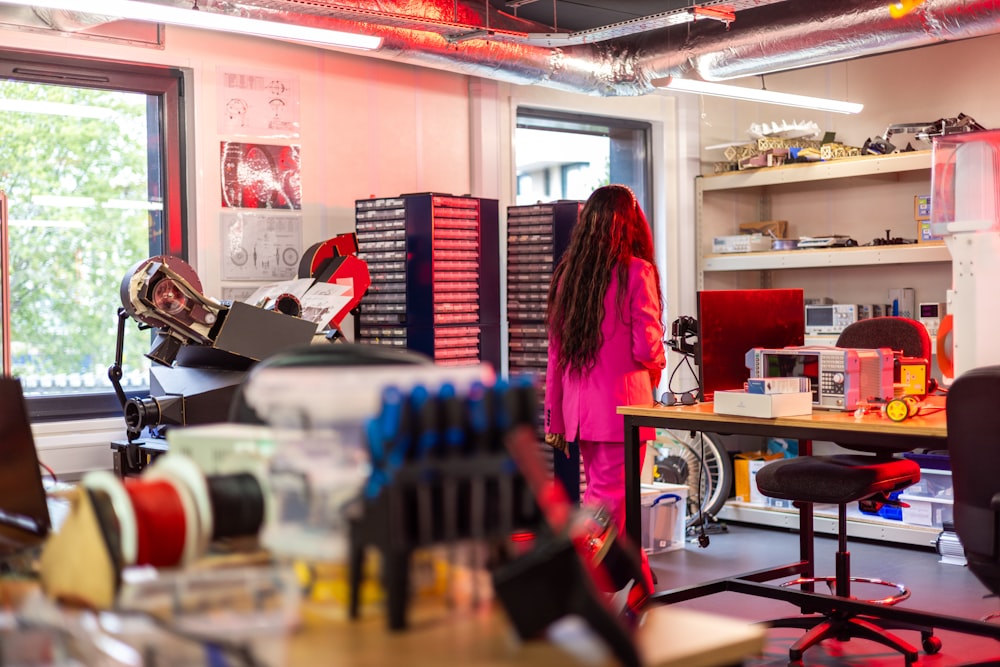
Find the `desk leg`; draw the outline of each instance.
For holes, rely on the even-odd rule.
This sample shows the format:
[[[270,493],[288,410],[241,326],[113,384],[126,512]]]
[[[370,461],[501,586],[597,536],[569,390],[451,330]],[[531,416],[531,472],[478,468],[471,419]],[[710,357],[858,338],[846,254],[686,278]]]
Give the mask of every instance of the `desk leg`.
[[[641,502],[639,452],[639,427],[631,416],[624,416],[625,502],[626,515],[625,520],[626,534],[637,545],[642,545],[642,534],[640,506]]]
[[[815,576],[814,514],[814,503],[802,503],[799,509],[800,558],[804,566],[800,576],[804,578],[810,578]],[[812,440],[800,440],[798,456],[812,456]],[[812,584],[804,585],[802,590],[813,591]]]

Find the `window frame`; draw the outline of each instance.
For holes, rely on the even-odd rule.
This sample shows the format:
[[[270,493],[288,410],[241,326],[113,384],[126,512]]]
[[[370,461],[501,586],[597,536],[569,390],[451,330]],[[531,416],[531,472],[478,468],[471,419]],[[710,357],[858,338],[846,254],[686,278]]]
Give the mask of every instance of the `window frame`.
[[[0,77],[27,82],[125,91],[145,94],[155,99],[156,117],[149,116],[151,123],[149,132],[159,138],[160,152],[159,164],[150,163],[150,173],[157,172],[163,208],[160,224],[162,243],[150,242],[150,256],[164,254],[187,260],[189,252],[189,221],[187,170],[187,136],[185,84],[185,72],[178,68],[76,57],[13,49],[0,49]],[[122,407],[114,391],[90,394],[26,397],[30,417],[33,421],[46,422],[79,419],[94,419],[122,415]],[[154,181],[151,177],[149,196],[155,198]],[[129,392],[128,397],[142,396],[144,392]],[[0,307],[7,307],[6,294]]]
[[[614,158],[616,146],[621,147],[623,141],[615,135],[621,132],[641,132],[641,168],[638,175],[642,183],[624,183],[632,188],[640,205],[650,219],[653,204],[652,197],[652,122],[614,117],[554,110],[529,106],[517,106],[515,113],[515,128],[533,129],[582,135],[587,134],[608,137],[611,142],[611,170],[615,169],[615,162]],[[624,182],[620,179],[616,181],[612,175],[612,182]]]

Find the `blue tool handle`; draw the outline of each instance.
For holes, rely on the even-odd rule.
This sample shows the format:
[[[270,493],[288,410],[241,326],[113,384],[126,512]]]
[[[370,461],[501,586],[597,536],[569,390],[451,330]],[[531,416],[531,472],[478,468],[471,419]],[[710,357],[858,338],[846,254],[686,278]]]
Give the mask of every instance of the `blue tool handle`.
[[[390,483],[395,472],[402,464],[410,449],[411,431],[410,412],[408,402],[402,391],[395,387],[387,387],[383,390],[380,414],[366,422],[366,428],[372,468],[365,491],[369,498],[378,495],[382,488]]]
[[[402,427],[402,416],[405,400],[403,393],[398,387],[390,386],[383,389],[381,411],[379,417],[382,432],[386,440],[393,440],[399,437]]]
[[[438,406],[427,388],[422,385],[418,385],[413,388],[410,397],[410,404],[413,426],[413,446],[411,451],[412,457],[418,460],[423,460],[431,454],[439,442]]]
[[[477,382],[471,385],[467,398],[468,425],[469,429],[467,447],[472,453],[484,453],[490,450],[491,429],[493,424],[492,407],[490,397],[484,384]]]
[[[447,384],[442,386],[440,393],[442,416],[442,428],[443,442],[447,455],[458,455],[465,441],[465,407],[464,402],[456,393],[453,385]]]
[[[511,427],[511,420],[509,412],[507,409],[505,397],[509,389],[509,383],[503,379],[498,379],[489,393],[489,398],[492,405],[494,422],[494,428],[503,434]]]

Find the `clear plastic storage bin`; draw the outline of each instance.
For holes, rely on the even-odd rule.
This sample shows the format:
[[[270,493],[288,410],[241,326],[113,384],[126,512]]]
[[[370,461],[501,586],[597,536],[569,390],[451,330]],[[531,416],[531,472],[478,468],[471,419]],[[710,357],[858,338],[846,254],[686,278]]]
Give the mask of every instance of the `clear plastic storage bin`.
[[[688,487],[683,485],[664,483],[641,484],[641,505],[642,547],[648,553],[659,553],[684,548],[686,533],[686,519]]]

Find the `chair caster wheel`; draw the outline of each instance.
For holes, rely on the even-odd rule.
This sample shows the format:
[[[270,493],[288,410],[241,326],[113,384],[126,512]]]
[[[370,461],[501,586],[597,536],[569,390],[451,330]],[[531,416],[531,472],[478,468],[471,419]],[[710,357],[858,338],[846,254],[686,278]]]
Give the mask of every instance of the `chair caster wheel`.
[[[922,646],[926,654],[931,655],[938,653],[942,647],[942,642],[940,638],[934,635],[930,635],[922,639]]]

